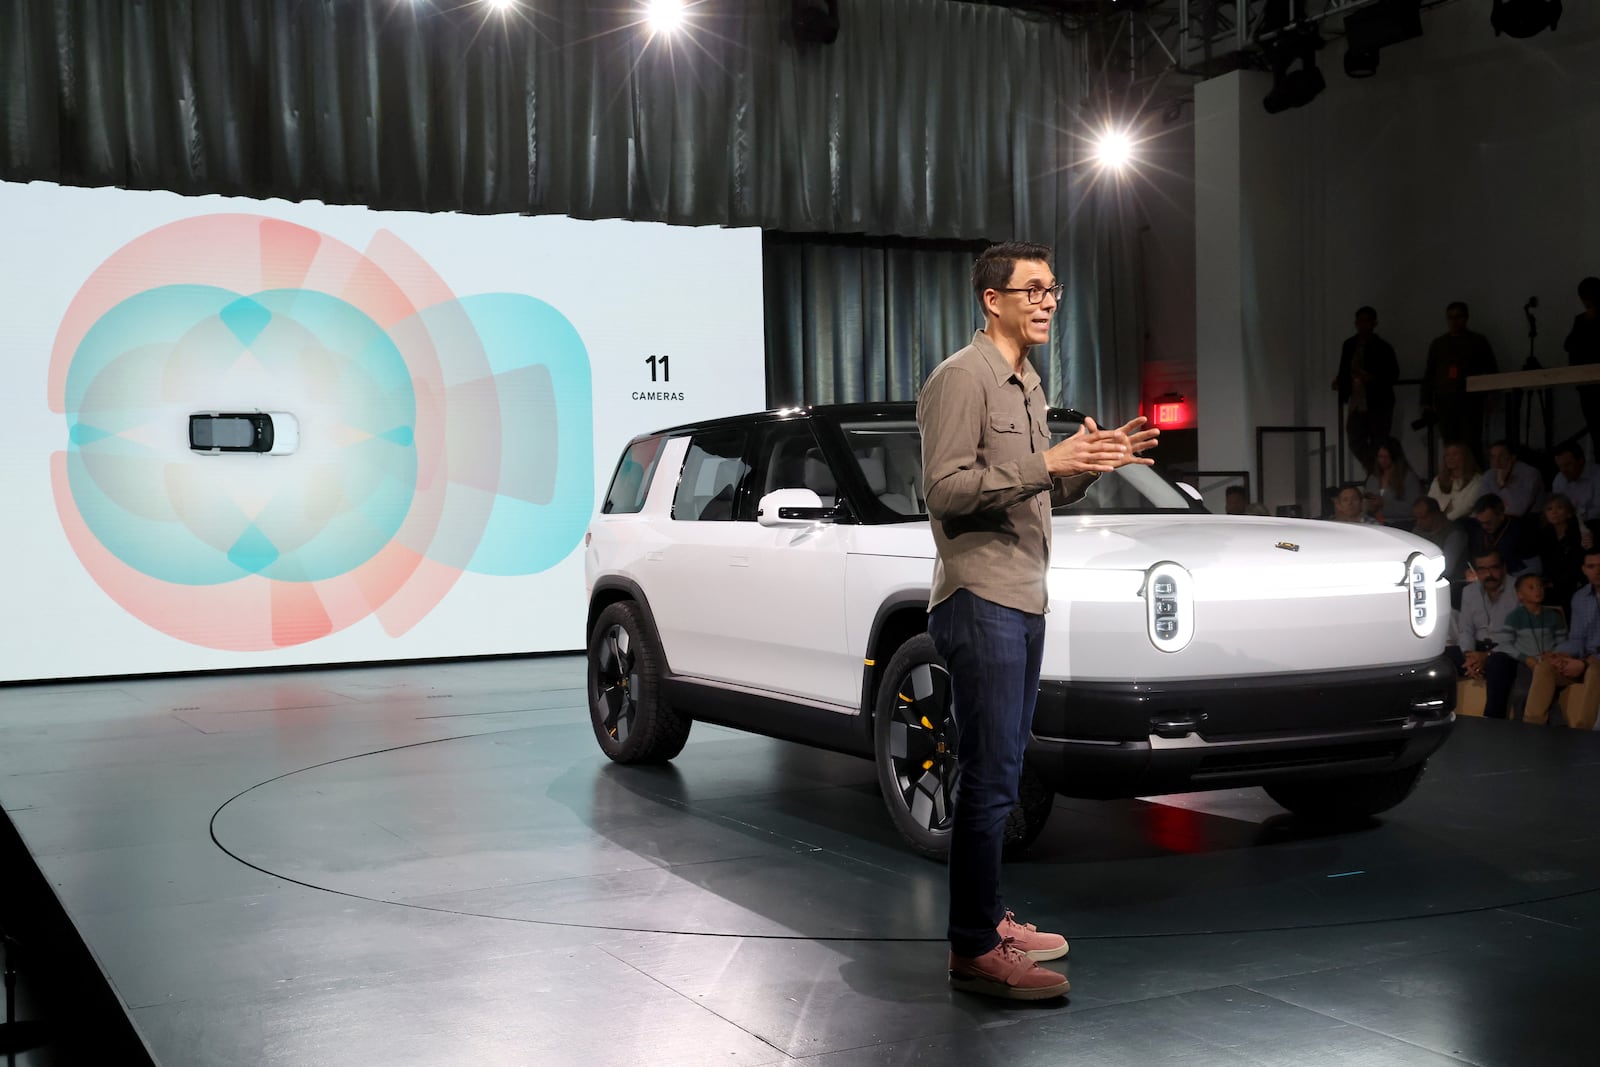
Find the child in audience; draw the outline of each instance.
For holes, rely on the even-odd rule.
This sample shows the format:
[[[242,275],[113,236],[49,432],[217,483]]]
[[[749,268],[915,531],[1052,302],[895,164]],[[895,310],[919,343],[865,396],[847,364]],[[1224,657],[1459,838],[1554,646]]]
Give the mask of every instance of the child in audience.
[[[1517,580],[1516,591],[1519,603],[1509,614],[1497,641],[1497,650],[1509,655],[1518,662],[1517,689],[1528,688],[1523,720],[1530,723],[1545,723],[1558,688],[1573,681],[1557,670],[1556,647],[1567,640],[1567,627],[1558,610],[1544,606],[1545,589],[1543,577],[1536,574],[1526,574]]]

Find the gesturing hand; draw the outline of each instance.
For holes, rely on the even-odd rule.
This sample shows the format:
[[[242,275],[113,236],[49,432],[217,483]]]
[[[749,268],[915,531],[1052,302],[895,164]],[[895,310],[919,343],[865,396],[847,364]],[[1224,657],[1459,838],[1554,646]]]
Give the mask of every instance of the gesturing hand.
[[[1077,432],[1045,452],[1047,469],[1052,477],[1064,477],[1086,473],[1104,473],[1129,463],[1150,464],[1154,461],[1136,454],[1153,447],[1160,431],[1138,429],[1146,420],[1140,417],[1115,430],[1102,430],[1088,417]]]

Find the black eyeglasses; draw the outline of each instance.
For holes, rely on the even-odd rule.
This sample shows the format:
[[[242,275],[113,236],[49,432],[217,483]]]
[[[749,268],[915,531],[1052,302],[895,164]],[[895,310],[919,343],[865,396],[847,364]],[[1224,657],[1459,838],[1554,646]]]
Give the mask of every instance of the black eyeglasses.
[[[1059,301],[1064,291],[1064,284],[1057,284],[1048,288],[1031,287],[1025,288],[1019,288],[997,287],[997,291],[1012,293],[1021,293],[1026,294],[1028,303],[1032,305],[1041,304],[1046,294]]]

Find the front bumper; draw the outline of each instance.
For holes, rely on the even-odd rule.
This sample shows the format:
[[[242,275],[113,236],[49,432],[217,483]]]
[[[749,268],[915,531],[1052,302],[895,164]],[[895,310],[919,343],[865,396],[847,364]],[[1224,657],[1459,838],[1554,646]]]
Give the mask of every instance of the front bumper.
[[[1456,672],[1447,658],[1419,663],[1351,670],[1193,680],[1117,683],[1046,680],[1041,683],[1027,765],[1057,792],[1085,798],[1113,798],[1255,785],[1290,780],[1376,773],[1410,766],[1427,758],[1442,744],[1454,719]]]

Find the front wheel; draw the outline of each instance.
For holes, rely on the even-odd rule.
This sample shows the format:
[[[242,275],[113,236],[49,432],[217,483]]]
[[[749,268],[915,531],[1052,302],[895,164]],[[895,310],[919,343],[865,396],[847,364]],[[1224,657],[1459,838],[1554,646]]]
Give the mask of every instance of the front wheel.
[[[880,788],[893,824],[914,851],[930,859],[944,859],[948,854],[956,778],[957,726],[951,714],[952,691],[947,668],[928,634],[920,634],[905,642],[895,653],[885,669],[874,713],[874,754]],[[1025,768],[1020,785],[1020,800],[1007,818],[1004,844],[1008,855],[1024,850],[1040,835],[1054,805],[1054,793]]]
[[[687,740],[692,720],[672,709],[662,697],[661,654],[649,635],[639,606],[630,601],[620,601],[605,607],[597,620],[589,642],[587,688],[592,725],[599,745],[611,760],[625,764],[667,762],[680,753]]]
[[[1272,799],[1297,816],[1321,822],[1344,823],[1361,821],[1393,808],[1412,794],[1422,777],[1426,766],[1425,760],[1410,767],[1375,774],[1266,785],[1263,789]]]

